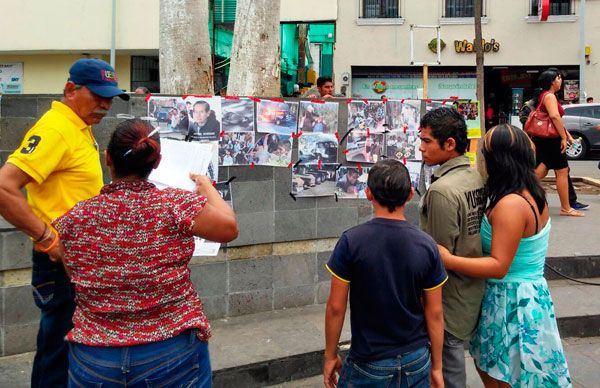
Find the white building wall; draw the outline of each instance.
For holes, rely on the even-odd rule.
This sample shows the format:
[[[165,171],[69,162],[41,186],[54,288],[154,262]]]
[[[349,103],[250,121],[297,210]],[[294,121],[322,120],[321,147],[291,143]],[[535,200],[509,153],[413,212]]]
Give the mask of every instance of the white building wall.
[[[442,19],[444,0],[426,0],[420,1],[400,0],[401,19],[394,19],[390,22],[383,19],[359,19],[359,0],[338,0],[338,18],[336,26],[337,39],[334,57],[335,85],[342,85],[342,74],[351,72],[351,66],[410,66],[410,24],[421,25],[441,25],[441,38],[447,44],[441,55],[442,66],[475,66],[475,54],[455,53],[453,41],[466,39],[470,41],[474,40],[474,26],[472,21],[464,20],[464,24],[447,24],[458,19]],[[500,51],[485,54],[485,66],[555,66],[579,64],[579,1],[575,1],[575,16],[551,17],[550,22],[540,23],[527,17],[529,0],[484,0],[487,15],[482,26],[483,38],[487,41],[493,38],[500,43]],[[585,67],[587,93],[600,97],[600,17],[600,2],[587,0],[586,5],[586,44],[592,47],[591,63]],[[427,48],[427,44],[435,35],[435,30],[415,30],[415,60],[434,62],[437,56]]]
[[[108,61],[111,44],[112,0],[2,0],[0,4],[0,14],[2,18],[0,25],[0,63],[23,63],[23,93],[61,93],[70,65],[76,59],[87,56],[99,57]],[[117,53],[116,70],[119,76],[119,86],[127,90],[130,86],[131,55],[158,55],[159,37],[159,0],[117,0],[116,47]],[[281,22],[306,21],[332,21],[337,19],[338,0],[281,0]]]

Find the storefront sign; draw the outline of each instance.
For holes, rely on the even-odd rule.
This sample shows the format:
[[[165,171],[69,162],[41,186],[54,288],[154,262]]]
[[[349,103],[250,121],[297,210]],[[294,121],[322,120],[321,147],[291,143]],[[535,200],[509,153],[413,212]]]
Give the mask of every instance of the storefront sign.
[[[373,82],[373,91],[378,94],[382,94],[387,90],[387,86],[386,81],[382,80],[377,80]]]
[[[0,63],[0,94],[22,94],[23,78],[23,63]]]
[[[384,77],[377,77],[376,75],[366,78],[352,77],[352,96],[358,98],[379,99],[383,93],[388,98],[400,98],[415,99],[420,98],[418,94],[418,89],[423,89],[423,82],[422,77],[411,75],[392,77],[388,76]],[[430,74],[428,81],[428,97],[432,99],[446,99],[452,96],[458,96],[464,99],[476,99],[476,79],[474,74],[470,75],[461,74],[456,76],[450,75],[438,76]]]
[[[579,81],[577,80],[565,80],[564,83],[564,100],[569,101],[578,101],[579,99]]]
[[[475,41],[471,42],[465,39],[461,41],[457,40],[454,41],[454,46],[457,53],[475,53]],[[500,48],[500,44],[492,38],[488,43],[485,39],[482,39],[482,46],[484,52],[498,52]]]

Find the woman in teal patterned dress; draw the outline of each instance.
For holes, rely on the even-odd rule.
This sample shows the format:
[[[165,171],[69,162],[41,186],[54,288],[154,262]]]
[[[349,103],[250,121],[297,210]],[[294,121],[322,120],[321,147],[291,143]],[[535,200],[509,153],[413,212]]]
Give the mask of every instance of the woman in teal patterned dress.
[[[501,124],[491,129],[485,136],[483,150],[488,174],[487,189],[489,204],[482,221],[481,234],[484,258],[464,258],[453,255],[444,248],[440,247],[443,260],[447,269],[475,277],[488,278],[478,327],[472,338],[470,351],[485,387],[571,387],[572,384],[558,331],[552,300],[543,272],[551,225],[545,193],[534,173],[535,158],[532,144],[528,136],[520,129],[507,124]]]

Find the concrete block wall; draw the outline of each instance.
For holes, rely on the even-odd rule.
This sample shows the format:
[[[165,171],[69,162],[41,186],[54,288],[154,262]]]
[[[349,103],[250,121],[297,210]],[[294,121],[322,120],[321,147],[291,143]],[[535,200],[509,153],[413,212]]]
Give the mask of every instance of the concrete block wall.
[[[291,199],[289,194],[291,187],[291,169],[257,166],[252,169],[248,167],[219,167],[219,180],[226,180],[235,175],[232,185],[234,207],[238,218],[240,234],[236,240],[222,247],[217,257],[194,257],[190,264],[192,279],[201,296],[206,314],[212,319],[307,305],[325,302],[329,291],[329,275],[324,266],[340,234],[345,230],[372,217],[371,205],[365,200],[337,200],[333,197]],[[33,302],[30,285],[31,269],[31,243],[29,239],[0,218],[0,356],[34,350],[39,314]],[[49,108],[52,100],[61,98],[57,95],[4,95],[0,101],[0,163],[4,164],[6,158],[20,143],[24,134]],[[147,102],[135,95],[128,103],[115,98],[110,114],[98,125],[94,126],[94,133],[101,149],[105,149],[110,135],[116,124],[122,121],[115,116],[120,113],[142,116],[147,114]],[[340,135],[346,133],[347,104],[340,100]],[[416,223],[418,219],[416,199],[408,205],[408,219]],[[297,144],[294,144],[293,160],[297,160]],[[341,151],[338,158],[341,164],[346,161]],[[105,180],[109,174],[105,169]]]

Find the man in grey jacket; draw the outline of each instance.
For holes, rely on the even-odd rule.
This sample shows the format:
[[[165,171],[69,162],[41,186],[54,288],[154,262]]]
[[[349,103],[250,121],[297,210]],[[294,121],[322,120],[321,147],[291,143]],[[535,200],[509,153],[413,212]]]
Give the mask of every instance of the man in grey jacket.
[[[440,165],[432,177],[432,184],[421,200],[420,219],[421,228],[437,242],[455,254],[466,257],[481,257],[480,225],[486,199],[483,178],[475,169],[471,168],[469,159],[464,154],[468,145],[466,124],[462,116],[454,109],[442,107],[426,113],[421,120],[421,141],[420,150],[427,165]],[[445,326],[443,356],[443,371],[445,386],[450,388],[466,386],[464,347],[477,325],[484,288],[484,279],[476,279],[460,274],[448,271],[449,278],[443,290],[442,299],[444,311]]]

